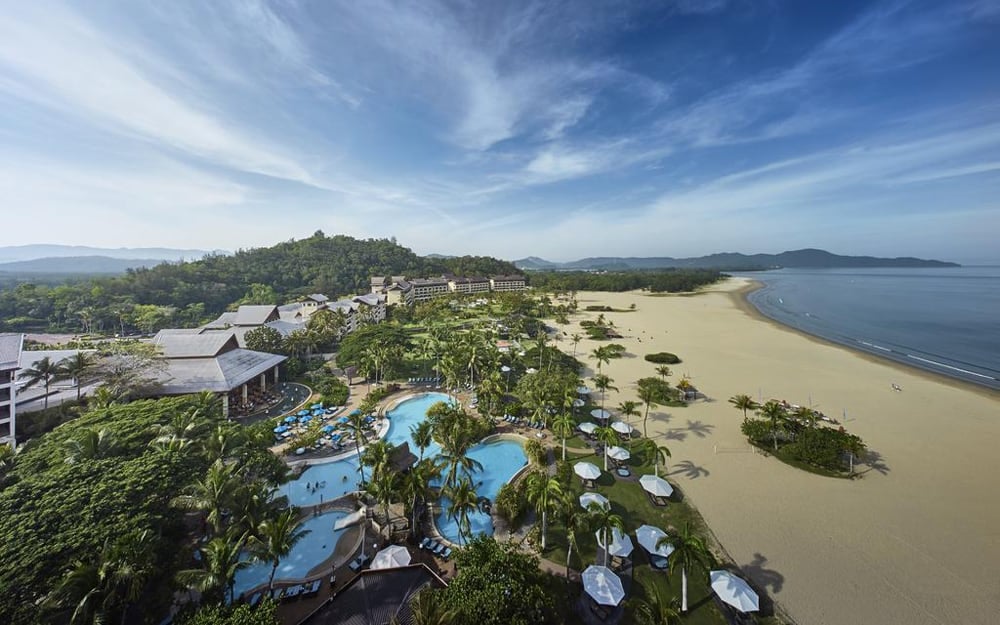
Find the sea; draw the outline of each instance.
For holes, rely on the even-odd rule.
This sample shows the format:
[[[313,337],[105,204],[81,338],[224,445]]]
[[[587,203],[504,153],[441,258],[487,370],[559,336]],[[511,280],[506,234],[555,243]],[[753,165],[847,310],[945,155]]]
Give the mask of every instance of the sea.
[[[1000,391],[1000,266],[969,266],[953,268],[790,269],[732,274],[763,282],[764,287],[750,294],[748,299],[762,314],[782,324],[863,352]]]

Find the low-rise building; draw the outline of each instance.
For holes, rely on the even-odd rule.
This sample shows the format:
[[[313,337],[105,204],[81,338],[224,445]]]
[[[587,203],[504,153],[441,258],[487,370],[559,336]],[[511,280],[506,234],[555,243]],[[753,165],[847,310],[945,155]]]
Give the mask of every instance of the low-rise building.
[[[386,319],[386,296],[379,293],[369,293],[352,298],[352,302],[358,306],[358,314],[369,323],[380,323]]]
[[[471,294],[488,292],[492,289],[489,279],[482,277],[461,277],[453,276],[448,279],[449,290],[452,292],[463,294]]]
[[[439,278],[415,279],[410,281],[413,291],[413,302],[419,302],[426,301],[450,292],[448,280],[443,277]]]
[[[16,382],[17,372],[20,367],[20,361],[23,344],[24,335],[19,333],[5,333],[0,335],[0,444],[8,444],[16,448]]]
[[[404,276],[392,276],[391,278],[382,276],[371,277],[371,293],[380,294],[385,296],[387,305],[405,304],[406,305],[412,304],[414,300],[414,293],[411,283],[406,280]]]
[[[526,289],[526,278],[522,275],[502,275],[498,276],[494,276],[490,278],[491,291],[501,292],[522,291]]]

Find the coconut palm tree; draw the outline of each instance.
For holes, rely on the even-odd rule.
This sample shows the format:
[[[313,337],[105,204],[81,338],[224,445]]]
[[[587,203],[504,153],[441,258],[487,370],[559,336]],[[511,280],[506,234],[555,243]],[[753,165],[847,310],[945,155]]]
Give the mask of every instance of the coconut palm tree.
[[[74,464],[82,460],[98,459],[111,456],[116,452],[118,442],[114,434],[105,429],[97,430],[90,428],[81,428],[74,437],[64,442],[65,460],[66,464]]]
[[[617,407],[617,409],[625,422],[631,429],[631,425],[629,417],[638,416],[640,414],[637,409],[639,405],[639,403],[632,400],[627,400],[620,403]],[[632,437],[630,433],[629,438],[629,446],[631,449]]]
[[[256,534],[251,540],[251,550],[258,559],[271,562],[272,567],[268,583],[268,589],[273,591],[273,581],[281,559],[287,556],[298,542],[311,531],[300,527],[301,521],[295,509],[287,508],[273,518],[264,521],[258,526]]]
[[[608,550],[613,534],[613,530],[617,529],[624,534],[624,522],[621,516],[613,513],[610,506],[605,507],[596,502],[591,502],[587,508],[590,524],[590,529],[601,533],[605,547],[604,552],[604,566],[608,565]]]
[[[639,398],[645,406],[643,421],[643,435],[648,438],[647,424],[650,408],[658,406],[661,399],[658,390],[654,387],[647,385],[646,386],[639,384],[637,392]]]
[[[573,353],[573,357],[574,359],[577,352],[578,344],[582,341],[582,337],[579,333],[575,333],[571,336],[571,340],[574,348]]]
[[[419,460],[403,477],[403,495],[410,501],[411,523],[411,532],[416,538],[418,503],[428,501],[435,491],[431,487],[432,481],[440,477],[440,470],[431,458]]]
[[[634,598],[631,602],[637,625],[674,625],[681,622],[676,598],[669,599],[662,594],[657,584],[644,585],[645,599]]]
[[[242,550],[248,538],[248,534],[227,533],[214,538],[201,547],[202,559],[205,568],[184,570],[177,572],[177,582],[203,593],[228,593],[229,603],[233,603],[236,572],[249,565],[249,561],[241,560]]]
[[[604,410],[605,398],[607,390],[613,390],[617,392],[619,389],[613,385],[614,380],[605,374],[597,374],[592,379],[596,388],[602,392],[601,407]]]
[[[654,475],[658,477],[658,465],[661,460],[664,465],[665,471],[666,474],[667,466],[667,459],[671,457],[671,453],[668,447],[660,445],[657,445],[653,451],[654,455]]]
[[[423,460],[423,456],[425,451],[431,444],[433,440],[431,423],[425,420],[418,423],[410,428],[411,436],[412,440],[419,450],[419,460]]]
[[[448,608],[441,592],[430,587],[426,587],[411,598],[409,605],[413,625],[452,625],[458,622],[458,613],[453,609]]]
[[[540,514],[542,519],[541,536],[541,548],[544,553],[546,547],[547,520],[548,513],[556,507],[562,494],[562,486],[555,477],[549,477],[547,473],[539,472],[529,474],[526,484],[526,495],[528,502],[534,505],[536,512]]]
[[[175,506],[183,509],[198,510],[206,514],[206,520],[215,534],[221,533],[223,526],[224,513],[229,507],[233,500],[234,494],[241,484],[241,480],[233,466],[224,462],[220,459],[215,461],[209,468],[204,477],[190,485],[184,494],[174,498],[172,502]]]
[[[600,373],[602,369],[602,365],[610,363],[611,356],[605,346],[595,348],[591,353],[591,357],[597,362],[598,373]]]
[[[473,458],[467,456],[468,445],[464,444],[450,450],[447,445],[438,456],[439,466],[448,468],[445,475],[445,486],[454,487],[460,479],[459,472],[461,470],[463,478],[469,478],[473,472],[483,471],[483,467],[481,463]]]
[[[711,556],[702,538],[693,532],[689,522],[685,522],[681,531],[673,530],[668,531],[667,535],[657,540],[656,549],[670,544],[674,550],[669,557],[669,572],[672,576],[679,567],[682,574],[682,597],[681,612],[687,612],[687,573],[697,568],[708,570],[711,565]]]
[[[81,397],[81,391],[83,379],[94,369],[95,365],[94,359],[89,353],[80,351],[62,361],[58,364],[60,378],[61,377],[72,379],[77,392],[77,402]]]
[[[22,370],[21,374],[26,379],[23,388],[29,388],[37,385],[41,383],[44,388],[44,408],[48,409],[48,398],[50,386],[53,382],[59,379],[63,376],[63,370],[60,365],[61,363],[53,361],[47,356],[34,363],[34,365],[26,369]]]
[[[373,474],[372,478],[369,482],[367,490],[374,497],[376,501],[382,505],[386,528],[390,525],[389,505],[399,490],[399,474],[391,471],[382,470],[377,474]]]
[[[656,373],[660,376],[663,381],[666,381],[666,378],[671,376],[672,372],[669,366],[665,365],[660,365],[655,368]]]
[[[388,467],[392,452],[395,446],[383,439],[370,443],[361,455],[360,462],[365,466],[372,467],[371,475],[373,479],[385,473]]]
[[[787,418],[787,413],[783,405],[773,399],[758,408],[761,416],[770,420],[774,447],[774,450],[777,451],[777,438],[778,422]]]
[[[760,406],[748,395],[744,394],[740,394],[732,397],[728,400],[737,410],[742,410],[744,417],[744,422],[746,422],[748,418],[748,411],[755,410]]]
[[[609,448],[617,443],[619,439],[618,433],[613,428],[606,426],[596,428],[594,432],[595,438],[603,443],[604,443],[604,470],[608,471],[608,456]]]
[[[562,439],[562,460],[566,461],[566,441],[573,433],[576,423],[575,419],[569,412],[564,412],[557,415],[553,421],[552,426],[553,432]]]
[[[470,532],[470,515],[478,510],[478,497],[469,477],[464,477],[456,484],[445,488],[444,494],[450,501],[447,512],[448,517],[456,521],[458,525],[461,539],[464,545]]]
[[[367,425],[364,412],[360,411],[355,411],[348,415],[348,421],[344,424],[345,428],[353,435],[356,448],[356,452],[360,457],[361,451],[360,451],[365,439],[365,433]],[[362,490],[365,486],[365,479],[364,472],[361,470],[361,482]]]
[[[568,581],[571,561],[574,550],[579,552],[578,537],[587,530],[588,514],[579,508],[575,496],[570,492],[564,492],[559,509],[559,519],[566,534],[567,551],[566,570],[566,576]]]

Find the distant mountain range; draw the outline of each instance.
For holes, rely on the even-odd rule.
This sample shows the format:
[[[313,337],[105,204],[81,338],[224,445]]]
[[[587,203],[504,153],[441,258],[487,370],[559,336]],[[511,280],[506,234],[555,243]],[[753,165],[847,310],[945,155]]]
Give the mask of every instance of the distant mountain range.
[[[817,249],[802,249],[774,254],[761,254],[721,253],[691,258],[653,257],[640,258],[634,257],[593,257],[562,263],[554,262],[532,256],[512,262],[520,269],[529,271],[622,270],[677,268],[707,268],[732,271],[786,268],[852,268],[875,267],[959,267],[956,263],[907,257],[893,258],[880,258],[868,256],[844,256]]]
[[[49,274],[72,274],[81,275],[104,274],[117,274],[124,273],[129,269],[141,267],[152,267],[167,262],[174,262],[161,259],[139,259],[113,258],[105,256],[80,256],[78,257],[49,257],[30,260],[0,263],[0,274],[6,273],[19,275],[40,273]]]
[[[140,259],[147,263],[150,258],[162,261],[196,260],[213,253],[227,254],[228,252],[220,250],[210,251],[195,249],[152,248],[108,248],[47,244],[32,244],[17,246],[0,246],[0,263],[4,263],[52,258],[74,258],[96,256],[117,259]]]

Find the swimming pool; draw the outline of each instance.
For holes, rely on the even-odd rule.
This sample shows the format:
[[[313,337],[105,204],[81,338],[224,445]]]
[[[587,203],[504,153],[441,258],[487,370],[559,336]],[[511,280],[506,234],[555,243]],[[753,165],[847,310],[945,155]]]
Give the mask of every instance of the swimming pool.
[[[495,501],[500,488],[510,480],[528,461],[521,444],[514,441],[502,440],[478,445],[469,450],[468,455],[481,463],[484,471],[472,475],[478,496],[488,498],[491,502]],[[440,503],[442,511],[435,521],[440,534],[454,543],[461,544],[458,522],[449,518],[447,513],[449,502],[443,497]],[[469,516],[471,535],[481,534],[492,535],[494,530],[490,514],[477,511]]]
[[[310,570],[332,554],[338,541],[345,530],[333,530],[335,523],[346,516],[348,512],[332,511],[304,520],[300,527],[310,531],[300,540],[286,557],[282,559],[275,575],[275,580],[304,579]],[[248,567],[237,571],[235,578],[235,592],[236,596],[250,589],[267,583],[271,570],[271,562],[252,562]]]
[[[279,491],[288,497],[291,504],[298,506],[315,505],[344,495],[360,488],[359,463],[356,455],[344,460],[311,466],[298,478],[282,486]],[[468,455],[483,464],[483,471],[472,475],[478,495],[493,501],[502,486],[528,462],[520,442],[499,441],[477,445],[470,450]],[[440,393],[426,393],[403,401],[388,412],[389,426],[385,439],[396,446],[406,441],[415,455],[419,455],[419,450],[412,440],[411,427],[425,420],[427,410],[435,403],[452,400],[448,395]],[[457,523],[447,517],[447,500],[441,501],[443,511],[436,520],[439,531],[446,538],[456,543],[461,542]],[[493,528],[490,514],[477,512],[469,516],[472,534],[492,534]],[[436,457],[440,452],[440,446],[433,442],[424,452],[424,457]]]
[[[307,468],[300,477],[283,485],[279,489],[280,494],[287,496],[290,503],[296,506],[311,506],[343,496],[360,488],[359,462],[356,454],[346,459],[328,463],[313,465]],[[389,428],[385,438],[389,442],[395,445],[408,442],[413,453],[420,454],[412,439],[410,428],[426,419],[426,412],[433,404],[443,401],[452,401],[448,395],[440,393],[427,393],[404,401],[388,412]],[[425,456],[432,457],[440,452],[440,445],[433,443],[425,452]]]

